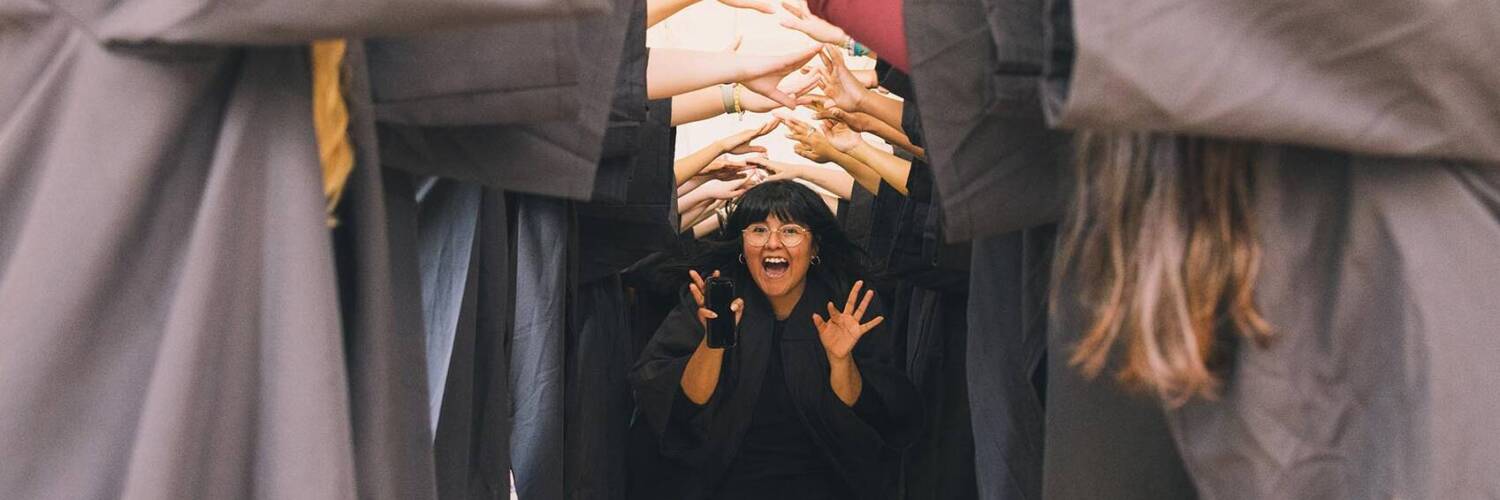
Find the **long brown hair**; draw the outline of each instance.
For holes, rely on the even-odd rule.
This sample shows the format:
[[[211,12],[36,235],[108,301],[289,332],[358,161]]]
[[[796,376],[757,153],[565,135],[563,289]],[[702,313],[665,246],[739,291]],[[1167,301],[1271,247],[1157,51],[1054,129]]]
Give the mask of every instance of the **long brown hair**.
[[[1176,137],[1157,133],[1127,132],[1083,133],[1078,138],[1074,203],[1065,218],[1054,271],[1053,308],[1058,305],[1062,288],[1079,291],[1076,299],[1086,312],[1086,328],[1068,361],[1091,379],[1103,371],[1113,351],[1123,356],[1117,376],[1126,385],[1151,390],[1175,407],[1194,397],[1214,398],[1219,384],[1209,365],[1217,333],[1233,333],[1262,344],[1270,338],[1270,327],[1257,310],[1253,295],[1260,255],[1251,214],[1251,144],[1226,140]]]

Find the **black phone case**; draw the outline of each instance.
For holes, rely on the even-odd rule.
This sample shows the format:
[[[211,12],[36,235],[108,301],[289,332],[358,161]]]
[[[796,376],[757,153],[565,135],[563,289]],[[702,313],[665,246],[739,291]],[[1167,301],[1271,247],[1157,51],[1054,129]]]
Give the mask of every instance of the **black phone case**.
[[[735,298],[735,288],[734,283],[731,279],[714,277],[707,280],[707,300],[708,308],[718,316],[708,320],[707,345],[712,348],[729,348],[736,346],[737,336],[735,330],[734,314],[730,307]]]

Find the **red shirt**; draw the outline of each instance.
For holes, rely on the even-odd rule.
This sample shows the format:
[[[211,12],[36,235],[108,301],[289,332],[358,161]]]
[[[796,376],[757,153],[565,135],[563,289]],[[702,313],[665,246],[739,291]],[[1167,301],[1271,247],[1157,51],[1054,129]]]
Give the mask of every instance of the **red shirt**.
[[[902,9],[902,0],[808,0],[809,10],[814,14],[843,29],[850,37],[874,51],[882,59],[904,72],[909,73]]]

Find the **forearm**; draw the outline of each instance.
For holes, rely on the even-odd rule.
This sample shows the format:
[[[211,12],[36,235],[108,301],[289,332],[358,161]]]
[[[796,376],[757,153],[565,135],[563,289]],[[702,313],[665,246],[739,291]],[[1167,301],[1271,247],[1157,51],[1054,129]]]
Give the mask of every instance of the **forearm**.
[[[862,391],[862,377],[852,357],[841,361],[830,359],[830,384],[837,397],[847,406],[853,406],[857,401]]]
[[[695,239],[700,239],[710,234],[719,229],[720,225],[718,217],[710,217],[705,219],[693,226],[693,235]]]
[[[842,199],[847,200],[852,197],[852,191],[855,180],[853,176],[845,171],[813,166],[801,166],[797,173],[797,177],[804,179],[832,193]]]
[[[689,219],[683,219],[686,221],[680,230],[686,230],[686,228],[695,227],[701,223],[708,220],[717,219],[714,216],[719,208],[723,206],[722,200],[717,200],[705,206],[703,210],[696,213]]]
[[[831,156],[834,162],[850,174],[859,185],[870,193],[878,193],[881,179],[880,174],[859,160],[847,154],[835,151]]]
[[[700,405],[706,404],[715,391],[720,374],[720,370],[722,365],[723,349],[712,349],[707,346],[705,337],[700,343],[685,367],[680,385],[683,391],[693,403]]]
[[[647,5],[647,28],[651,27],[694,3],[698,0],[648,0]]]
[[[674,173],[676,185],[680,186],[699,173],[724,151],[722,146],[715,142],[674,162]]]
[[[902,125],[903,105],[901,101],[885,96],[873,91],[866,91],[858,102],[859,111],[867,114],[890,126],[899,130]]]
[[[920,157],[925,157],[925,151],[921,148],[916,146],[910,141],[909,137],[898,128],[872,117],[866,124],[866,131],[875,135],[888,143],[900,148]]]
[[[852,157],[866,165],[900,193],[904,196],[908,194],[907,185],[910,169],[910,162],[875,148],[866,143],[862,143],[847,153]]]
[[[706,177],[693,177],[677,186],[676,195],[680,198],[695,190],[708,180]]]
[[[672,97],[672,109],[671,126],[677,126],[719,116],[725,112],[723,101],[722,91],[718,85],[715,85],[678,95]]]
[[[705,88],[716,84],[737,82],[742,76],[738,56],[729,52],[709,52],[678,49],[652,48],[650,52],[647,67],[647,93],[649,99],[661,99]]]
[[[710,204],[708,200],[700,198],[698,199],[691,199],[684,197],[678,199],[679,217],[683,226],[681,229],[685,229],[690,221],[695,220]]]

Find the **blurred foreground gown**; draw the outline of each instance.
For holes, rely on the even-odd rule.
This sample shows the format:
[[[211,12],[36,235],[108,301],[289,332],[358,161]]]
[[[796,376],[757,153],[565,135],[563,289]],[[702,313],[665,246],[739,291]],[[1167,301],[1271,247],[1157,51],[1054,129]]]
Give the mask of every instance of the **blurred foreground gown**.
[[[218,2],[208,5],[161,0],[73,1],[0,0],[0,274],[0,463],[0,498],[351,498],[365,495],[382,470],[367,477],[354,421],[369,393],[351,391],[339,292],[313,133],[307,43],[315,39],[409,32],[602,10],[596,1],[522,2],[451,0],[415,2],[317,1]],[[409,385],[421,384],[420,364]]]
[[[1255,160],[1255,221],[1263,254],[1256,301],[1277,335],[1269,349],[1238,345],[1222,398],[1166,412],[1122,391],[1108,377],[1086,382],[1064,360],[1083,325],[1077,304],[1062,304],[1049,322],[1050,373],[1047,390],[1044,490],[1048,498],[1164,498],[1196,494],[1208,498],[1480,498],[1500,492],[1493,469],[1500,459],[1499,393],[1483,389],[1500,376],[1500,222],[1500,67],[1494,64],[1500,44],[1500,5],[1480,0],[1449,2],[1370,1],[1254,2],[1244,0],[1115,2],[1099,1],[1048,2],[991,0],[977,12],[1025,12],[1042,19],[1049,44],[1029,47],[1036,57],[977,87],[984,98],[961,103],[972,115],[1004,115],[1013,92],[1005,79],[1048,71],[1040,83],[1050,123],[1067,128],[1151,131],[1262,142]],[[951,168],[940,161],[940,135],[958,145],[974,131],[928,123],[940,188],[1006,186],[1045,175],[1045,165]],[[1006,204],[994,219],[950,220],[959,230],[995,230],[993,221],[1045,222],[1050,206],[1002,196]],[[948,7],[909,8],[909,27],[959,19]],[[1017,47],[1003,23],[990,23],[991,47]],[[924,91],[923,52],[913,40],[913,60],[919,93]],[[1063,283],[1062,298],[1077,284]],[[998,160],[1023,158],[999,152]]]

